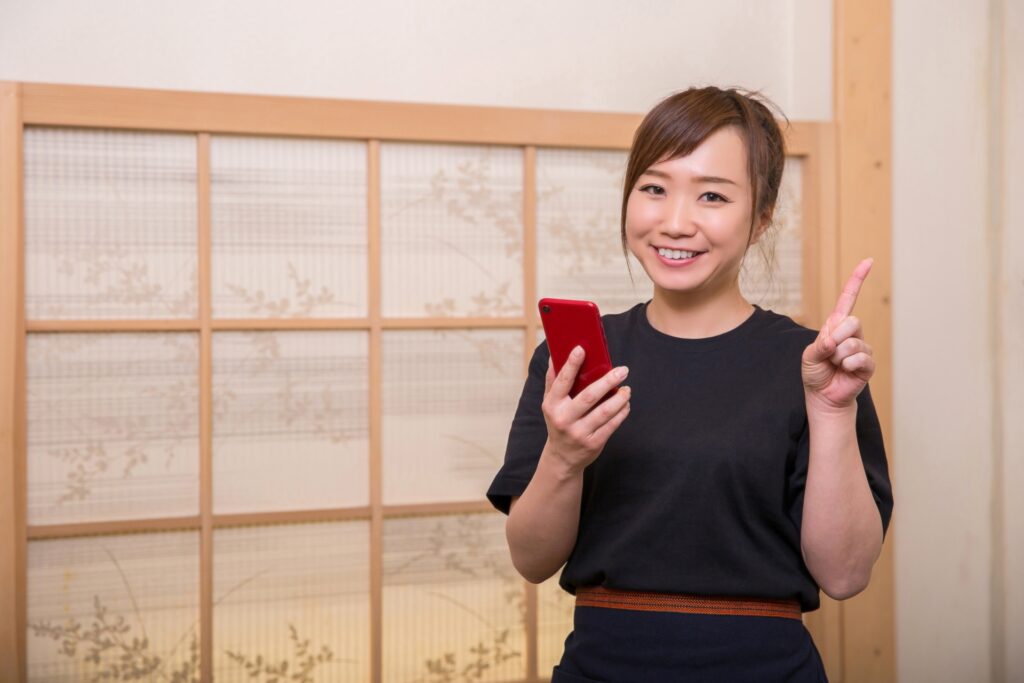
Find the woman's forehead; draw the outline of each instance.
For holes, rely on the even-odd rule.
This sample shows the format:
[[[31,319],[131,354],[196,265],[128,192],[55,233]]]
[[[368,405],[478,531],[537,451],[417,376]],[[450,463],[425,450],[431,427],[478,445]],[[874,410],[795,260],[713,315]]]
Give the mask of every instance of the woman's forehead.
[[[747,153],[745,141],[731,126],[719,130],[709,136],[687,155],[663,158],[645,170],[644,175],[666,176],[674,179],[715,178],[728,180],[737,185],[747,185]]]

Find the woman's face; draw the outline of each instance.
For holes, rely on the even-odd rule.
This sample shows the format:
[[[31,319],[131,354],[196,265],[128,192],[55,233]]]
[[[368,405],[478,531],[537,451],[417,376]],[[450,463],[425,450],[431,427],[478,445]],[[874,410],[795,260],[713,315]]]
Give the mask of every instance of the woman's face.
[[[745,143],[735,127],[726,127],[715,132],[687,156],[658,162],[644,172],[633,187],[627,202],[626,219],[627,246],[638,259],[657,288],[670,292],[697,292],[712,294],[735,286],[750,237],[751,225],[751,189],[748,177]]]

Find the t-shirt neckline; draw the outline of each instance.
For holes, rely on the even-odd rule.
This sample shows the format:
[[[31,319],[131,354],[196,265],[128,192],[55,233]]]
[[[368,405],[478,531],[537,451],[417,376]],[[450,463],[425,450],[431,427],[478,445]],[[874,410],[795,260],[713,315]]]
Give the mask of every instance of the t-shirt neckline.
[[[650,300],[644,303],[638,304],[634,310],[637,325],[644,335],[679,350],[694,351],[701,351],[725,348],[735,344],[746,337],[766,319],[768,312],[756,304],[752,304],[754,309],[752,313],[736,327],[714,336],[701,338],[683,338],[670,335],[660,331],[653,327],[648,319],[646,310]]]

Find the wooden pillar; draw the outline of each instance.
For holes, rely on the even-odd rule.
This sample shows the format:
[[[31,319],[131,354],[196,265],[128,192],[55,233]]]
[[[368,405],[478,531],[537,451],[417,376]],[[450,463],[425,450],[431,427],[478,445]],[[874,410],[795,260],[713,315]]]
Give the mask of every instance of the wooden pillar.
[[[26,614],[25,593],[26,536],[25,503],[25,436],[24,353],[25,331],[23,307],[22,176],[22,130],[20,87],[13,83],[0,82],[0,393],[0,533],[0,681],[21,682],[26,680],[25,645]]]
[[[805,262],[815,269],[815,279],[804,280],[808,293],[805,308],[809,326],[819,328],[831,312],[835,303],[840,275],[838,271],[837,191],[836,132],[834,124],[818,126],[815,137],[815,153],[807,157],[804,173],[804,191],[805,203],[802,222],[809,227],[804,236]],[[821,608],[804,616],[804,623],[814,638],[830,680],[836,683],[842,680],[842,604],[821,593]]]
[[[876,262],[859,298],[856,313],[863,322],[866,338],[873,346],[878,367],[870,386],[889,449],[890,464],[897,455],[891,452],[892,437],[891,206],[891,151],[892,13],[891,0],[836,0],[834,4],[834,116],[837,128],[838,223],[836,292],[859,260],[872,255]],[[895,681],[894,607],[892,550],[894,537],[891,528],[867,591],[842,604],[842,683]]]

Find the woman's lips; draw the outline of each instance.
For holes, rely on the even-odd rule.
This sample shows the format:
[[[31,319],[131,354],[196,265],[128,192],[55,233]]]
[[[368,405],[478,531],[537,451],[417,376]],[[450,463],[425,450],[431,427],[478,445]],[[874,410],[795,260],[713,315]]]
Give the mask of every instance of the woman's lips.
[[[699,252],[695,255],[689,258],[672,259],[661,255],[657,248],[652,247],[656,255],[660,262],[669,267],[684,267],[693,263],[701,257],[706,252]]]

